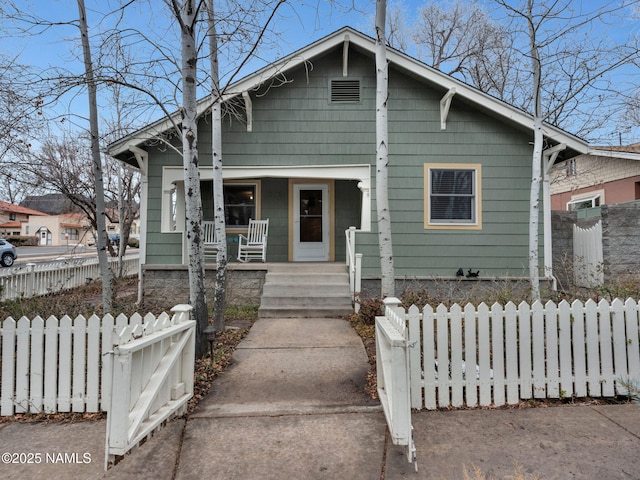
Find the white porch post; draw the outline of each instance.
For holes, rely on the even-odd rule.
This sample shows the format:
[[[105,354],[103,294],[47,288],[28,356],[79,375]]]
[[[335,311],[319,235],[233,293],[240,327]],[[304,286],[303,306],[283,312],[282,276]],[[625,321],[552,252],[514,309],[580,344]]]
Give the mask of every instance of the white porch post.
[[[148,152],[134,145],[129,145],[129,150],[134,154],[140,170],[142,183],[140,197],[140,234],[139,251],[138,274],[138,298],[137,302],[141,303],[143,294],[142,275],[143,264],[146,264],[146,247],[147,225],[148,189]]]
[[[543,152],[543,231],[544,253],[544,274],[545,278],[552,278],[554,283],[553,288],[556,289],[556,283],[553,274],[552,243],[551,209],[550,188],[550,178],[549,173],[555,162],[559,153],[567,148],[566,144],[560,144]]]

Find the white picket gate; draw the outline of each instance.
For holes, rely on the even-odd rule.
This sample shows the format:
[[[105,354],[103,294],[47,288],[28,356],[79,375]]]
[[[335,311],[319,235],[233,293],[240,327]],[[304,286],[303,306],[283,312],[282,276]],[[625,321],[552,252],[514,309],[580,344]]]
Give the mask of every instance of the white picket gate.
[[[194,386],[195,339],[195,321],[190,320],[191,305],[178,305],[171,310],[175,313],[171,320],[166,316],[141,324],[129,326],[118,332],[117,343],[107,355],[113,357],[110,366],[114,393],[110,398],[106,437],[105,470],[159,427],[169,418],[184,413],[189,399],[193,396]]]
[[[602,221],[600,221],[588,229],[584,229],[574,224],[573,228],[574,274],[574,283],[579,286],[586,287],[592,287],[602,285],[604,282],[602,235]]]
[[[376,325],[375,334],[376,342],[377,390],[385,415],[392,441],[394,445],[406,446],[407,460],[413,463],[417,472],[416,449],[413,440],[413,430],[411,419],[409,361],[409,345],[406,337],[407,331],[404,318],[392,302],[386,307],[385,316],[375,318]]]
[[[640,342],[639,305],[637,301],[616,299],[610,304],[604,301],[546,303],[494,305],[464,306],[454,305],[448,308],[442,304],[435,309],[428,305],[421,310],[413,306],[407,311],[397,306],[396,313],[407,323],[408,343],[417,347],[409,349],[409,373],[411,380],[411,407],[428,409],[516,404],[521,400],[536,398],[605,397],[628,393],[618,380],[640,379]]]

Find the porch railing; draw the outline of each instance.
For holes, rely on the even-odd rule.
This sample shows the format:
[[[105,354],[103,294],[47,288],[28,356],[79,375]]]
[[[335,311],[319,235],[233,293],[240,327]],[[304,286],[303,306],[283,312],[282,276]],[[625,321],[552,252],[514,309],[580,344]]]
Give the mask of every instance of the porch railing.
[[[350,293],[355,306],[356,314],[359,310],[359,294],[361,290],[361,276],[362,254],[355,252],[355,241],[356,227],[352,226],[345,231],[346,239],[346,260],[349,276]]]

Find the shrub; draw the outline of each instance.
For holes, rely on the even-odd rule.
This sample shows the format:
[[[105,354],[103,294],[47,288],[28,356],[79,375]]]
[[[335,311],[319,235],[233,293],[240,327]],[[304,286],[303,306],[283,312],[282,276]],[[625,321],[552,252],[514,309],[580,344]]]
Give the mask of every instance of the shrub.
[[[366,292],[362,292],[358,294],[360,301],[360,307],[359,312],[351,315],[351,321],[355,323],[359,323],[367,325],[375,325],[375,316],[381,316],[384,312],[382,299],[370,295]]]
[[[127,245],[130,247],[135,248],[139,248],[139,243],[140,243],[138,239],[130,237],[128,240]]]
[[[20,246],[38,246],[38,237],[32,236],[10,236],[5,239],[17,247]]]

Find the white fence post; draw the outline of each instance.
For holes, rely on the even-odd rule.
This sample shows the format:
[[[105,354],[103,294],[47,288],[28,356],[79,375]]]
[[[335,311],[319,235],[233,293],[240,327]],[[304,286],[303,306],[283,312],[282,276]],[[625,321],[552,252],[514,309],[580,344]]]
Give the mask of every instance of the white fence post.
[[[27,263],[27,267],[28,271],[27,273],[26,288],[26,297],[29,298],[35,295],[36,290],[35,281],[35,271],[36,263]]]

